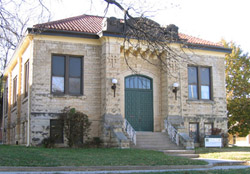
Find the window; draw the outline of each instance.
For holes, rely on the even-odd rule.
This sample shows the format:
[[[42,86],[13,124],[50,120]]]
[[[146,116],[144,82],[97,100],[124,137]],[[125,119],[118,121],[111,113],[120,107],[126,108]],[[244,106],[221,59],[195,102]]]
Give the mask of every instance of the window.
[[[189,99],[193,99],[196,100],[200,99],[205,100],[211,100],[211,69],[208,67],[201,67],[189,66],[188,69],[188,83]]]
[[[58,119],[51,119],[50,122],[50,136],[55,142],[56,143],[61,143],[65,142],[63,140],[63,121]]]
[[[128,90],[128,88],[133,89],[152,89],[151,80],[148,78],[142,76],[136,75],[134,76],[132,76],[126,77],[125,82],[125,86]]]
[[[205,123],[204,126],[205,131],[205,135],[212,135],[213,124],[211,123]]]
[[[199,141],[199,123],[189,123],[189,135],[194,141],[194,143],[198,143]]]
[[[27,97],[28,95],[29,81],[29,61],[27,61],[24,66],[24,97]]]
[[[65,94],[78,95],[82,94],[82,57],[71,56],[53,55],[52,58],[52,76],[51,80],[52,82],[51,89],[52,93],[57,94]]]
[[[17,75],[13,80],[13,106],[16,106],[17,100]]]
[[[8,87],[6,87],[5,90],[5,114],[9,113],[8,112]]]

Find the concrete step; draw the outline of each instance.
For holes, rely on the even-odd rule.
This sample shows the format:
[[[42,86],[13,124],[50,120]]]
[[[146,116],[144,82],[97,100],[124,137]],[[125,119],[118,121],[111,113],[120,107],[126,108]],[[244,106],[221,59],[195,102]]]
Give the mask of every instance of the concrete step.
[[[195,150],[163,150],[162,152],[166,153],[167,154],[195,154]]]
[[[132,148],[137,149],[153,150],[160,151],[169,149],[176,150],[180,149],[180,147],[155,147],[149,146],[151,147],[147,147],[143,146],[145,147],[136,146],[132,146]]]
[[[199,155],[197,154],[168,154],[166,155],[172,156],[176,156],[190,158],[199,158]]]
[[[137,143],[136,141],[136,146],[132,146],[132,148],[143,149],[161,150],[167,150],[165,149],[171,150],[175,150],[182,149],[173,143],[168,136],[166,132],[136,132],[136,137]]]
[[[165,150],[169,148],[169,149],[173,150],[177,150],[180,148],[178,146],[166,145],[151,145],[145,144],[147,145],[136,145],[136,147],[147,148],[151,148],[149,147],[155,148],[159,148],[157,149],[162,148],[164,149],[162,150]]]

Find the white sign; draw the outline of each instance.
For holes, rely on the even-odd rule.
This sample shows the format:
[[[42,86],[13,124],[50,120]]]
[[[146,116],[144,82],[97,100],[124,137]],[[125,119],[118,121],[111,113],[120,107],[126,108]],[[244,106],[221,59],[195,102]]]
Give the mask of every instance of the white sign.
[[[205,138],[205,147],[222,147],[222,138]]]

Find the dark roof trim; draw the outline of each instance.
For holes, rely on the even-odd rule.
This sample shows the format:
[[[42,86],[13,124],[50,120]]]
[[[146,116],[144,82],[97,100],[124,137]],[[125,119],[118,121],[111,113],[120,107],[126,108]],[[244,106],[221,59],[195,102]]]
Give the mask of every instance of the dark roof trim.
[[[58,36],[73,37],[82,38],[95,39],[99,39],[99,36],[97,34],[93,33],[78,32],[74,31],[57,30],[53,29],[40,29],[42,30],[35,28],[28,28],[28,32],[32,34],[38,34],[45,35]]]
[[[226,53],[231,53],[232,51],[232,49],[228,48],[221,47],[217,46],[207,45],[196,44],[186,43],[182,43],[184,44],[183,48],[197,49],[201,50],[214,51]]]
[[[100,33],[99,31],[99,36],[104,36],[115,37],[124,38],[124,36],[120,33],[109,32],[105,31],[101,31]]]

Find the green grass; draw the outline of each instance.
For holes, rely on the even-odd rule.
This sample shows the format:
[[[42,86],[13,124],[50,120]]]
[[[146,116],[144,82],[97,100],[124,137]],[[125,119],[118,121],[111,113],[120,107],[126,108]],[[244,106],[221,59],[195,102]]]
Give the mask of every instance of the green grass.
[[[0,145],[0,166],[127,166],[132,165],[145,166],[168,165],[204,165],[208,163],[201,161],[192,160],[185,158],[168,156],[160,152],[153,151],[147,150],[125,149],[118,149],[112,148],[108,149],[102,148],[79,149],[61,148],[45,149],[47,148],[31,147],[27,148],[22,146],[14,146]]]
[[[227,170],[215,170],[199,171],[185,171],[171,172],[173,171],[169,172],[153,173],[149,173],[152,174],[249,174],[250,172],[250,168],[246,168],[248,169],[237,169],[231,170],[233,169]]]
[[[220,159],[240,160],[246,161],[250,161],[250,147],[229,147],[227,148],[196,148],[196,153],[200,155],[201,158],[205,158]]]

